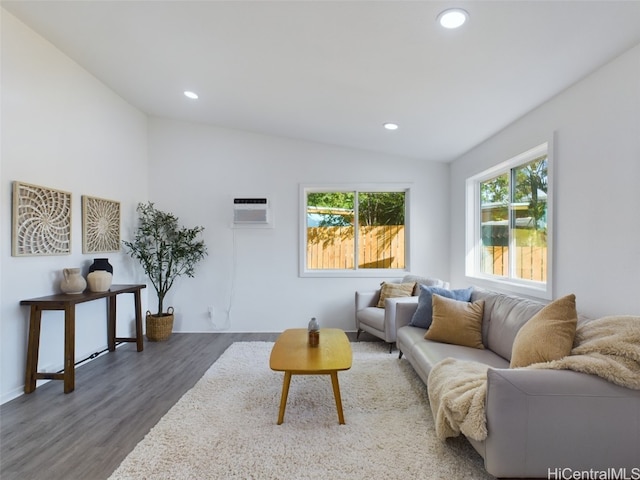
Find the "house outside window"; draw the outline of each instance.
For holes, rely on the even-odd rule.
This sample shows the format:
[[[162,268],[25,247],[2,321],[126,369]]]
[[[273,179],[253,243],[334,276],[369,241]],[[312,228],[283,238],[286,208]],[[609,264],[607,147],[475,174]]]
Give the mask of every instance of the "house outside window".
[[[519,293],[525,293],[545,298],[551,298],[552,220],[552,199],[549,146],[547,142],[523,153],[497,166],[467,179],[467,255],[466,276]]]
[[[301,213],[300,272],[300,276],[389,276],[393,271],[404,272],[409,266],[408,230],[407,219],[409,190],[407,185],[376,185],[326,186],[301,186]]]

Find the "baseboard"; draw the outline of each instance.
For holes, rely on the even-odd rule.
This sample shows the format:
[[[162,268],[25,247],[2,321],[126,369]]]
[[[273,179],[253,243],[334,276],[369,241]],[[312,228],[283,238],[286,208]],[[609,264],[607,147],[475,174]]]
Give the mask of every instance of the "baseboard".
[[[8,402],[25,394],[24,391],[24,385],[21,385],[4,394],[0,398],[0,405]],[[79,360],[76,357],[76,361],[82,361],[85,357],[86,358],[81,365],[78,365],[74,368],[78,369],[103,355],[109,353],[108,351],[102,351],[101,353],[93,358],[88,358],[93,354],[92,353],[81,355]],[[50,364],[50,365],[39,367],[39,372],[45,372],[54,373],[63,370],[64,366],[63,364]],[[51,381],[50,379],[39,379],[36,383],[36,388],[45,384]],[[125,343],[117,343],[116,349],[123,345]],[[106,344],[101,350],[107,349]]]
[[[252,331],[244,330],[184,330],[180,331],[173,331],[172,334],[188,333],[189,334],[204,334],[239,333],[252,334],[250,333],[271,334],[277,334],[282,333],[282,330],[250,330]],[[350,330],[343,330],[347,333],[356,333],[355,329]],[[307,328],[305,327],[298,327],[301,328]]]

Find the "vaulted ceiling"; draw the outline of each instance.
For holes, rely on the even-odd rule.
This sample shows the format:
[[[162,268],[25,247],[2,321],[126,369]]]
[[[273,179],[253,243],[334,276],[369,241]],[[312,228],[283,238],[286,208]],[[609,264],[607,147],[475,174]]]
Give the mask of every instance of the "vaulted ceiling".
[[[178,0],[2,1],[1,5],[132,104],[147,114],[436,161],[450,161],[625,51],[640,43],[640,1],[320,1],[204,1]],[[449,7],[463,7],[469,14],[468,23],[456,30],[443,29],[435,20],[439,13]],[[386,131],[382,126],[386,121],[399,124],[397,131]],[[184,89],[198,93],[198,101],[185,98]]]

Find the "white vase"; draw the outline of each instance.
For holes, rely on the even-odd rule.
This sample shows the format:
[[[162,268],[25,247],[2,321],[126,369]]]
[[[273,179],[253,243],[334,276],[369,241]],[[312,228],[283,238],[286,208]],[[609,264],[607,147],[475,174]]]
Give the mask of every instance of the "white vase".
[[[83,293],[87,285],[86,280],[82,276],[80,272],[80,268],[64,268],[63,271],[63,275],[64,277],[60,284],[60,287],[63,293],[72,294],[78,294]]]
[[[93,292],[104,292],[108,291],[112,283],[112,274],[104,270],[96,270],[88,274],[87,279],[89,290]]]

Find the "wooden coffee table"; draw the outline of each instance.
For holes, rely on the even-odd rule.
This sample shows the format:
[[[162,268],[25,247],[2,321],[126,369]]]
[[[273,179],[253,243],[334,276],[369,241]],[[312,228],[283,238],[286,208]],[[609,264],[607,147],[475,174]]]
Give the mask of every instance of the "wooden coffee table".
[[[308,342],[308,329],[287,329],[277,339],[271,353],[270,360],[270,368],[275,371],[285,371],[278,421],[278,425],[283,423],[284,416],[290,383],[292,375],[316,375],[329,374],[331,378],[338,416],[339,424],[345,424],[344,419],[337,372],[350,369],[352,364],[352,353],[349,341],[344,331],[337,329],[328,328],[320,330],[320,338],[318,347],[309,347]]]

